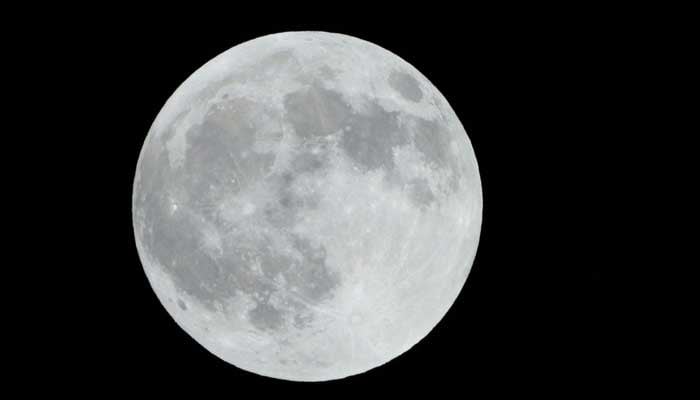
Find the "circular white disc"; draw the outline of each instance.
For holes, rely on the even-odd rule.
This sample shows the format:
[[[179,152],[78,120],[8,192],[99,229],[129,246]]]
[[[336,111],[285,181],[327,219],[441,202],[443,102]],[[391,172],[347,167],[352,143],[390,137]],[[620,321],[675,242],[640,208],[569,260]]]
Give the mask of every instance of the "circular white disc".
[[[178,88],[157,116],[141,151],[134,184],[133,219],[138,252],[154,292],[178,324],[201,345],[225,361],[257,374],[289,380],[312,381],[336,379],[366,371],[398,356],[427,335],[454,302],[468,275],[477,247],[481,221],[482,199],[478,168],[468,137],[451,107],[434,86],[413,67],[395,55],[371,43],[345,35],[317,32],[290,32],[261,37],[228,50],[201,67]]]

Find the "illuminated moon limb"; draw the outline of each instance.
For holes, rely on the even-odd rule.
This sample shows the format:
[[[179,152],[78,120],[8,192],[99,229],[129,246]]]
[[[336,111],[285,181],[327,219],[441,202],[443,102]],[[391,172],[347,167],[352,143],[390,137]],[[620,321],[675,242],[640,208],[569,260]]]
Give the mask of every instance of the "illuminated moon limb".
[[[425,337],[453,304],[469,273],[478,243],[482,209],[481,185],[476,160],[466,133],[447,101],[421,73],[397,56],[373,44],[350,36],[320,32],[288,32],[256,38],[222,53],[195,72],[170,97],[152,125],[139,157],[133,193],[133,219],[137,248],[147,276],[158,298],[180,327],[214,355],[238,367],[264,376],[297,381],[333,380],[360,373],[390,361]]]

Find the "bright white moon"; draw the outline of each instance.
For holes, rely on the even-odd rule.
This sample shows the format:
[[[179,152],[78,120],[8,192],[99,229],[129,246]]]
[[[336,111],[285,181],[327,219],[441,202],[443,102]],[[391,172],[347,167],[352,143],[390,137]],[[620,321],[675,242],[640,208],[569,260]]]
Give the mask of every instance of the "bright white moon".
[[[233,365],[258,374],[287,380],[316,381],[336,379],[366,371],[399,356],[428,334],[453,303],[464,284],[476,251],[481,226],[482,198],[478,168],[470,142],[454,111],[434,86],[412,66],[387,50],[351,36],[319,32],[290,32],[260,37],[225,51],[192,74],[167,101],[149,131],[138,161],[133,194],[133,220],[137,247],[145,271],[158,298],[179,325],[207,350]]]

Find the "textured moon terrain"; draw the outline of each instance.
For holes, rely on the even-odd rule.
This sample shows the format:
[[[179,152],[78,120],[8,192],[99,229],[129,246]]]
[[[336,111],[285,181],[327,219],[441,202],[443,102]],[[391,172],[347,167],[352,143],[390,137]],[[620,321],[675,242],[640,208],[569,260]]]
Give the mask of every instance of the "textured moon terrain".
[[[154,121],[140,153],[134,182],[132,210],[136,244],[146,275],[160,301],[181,328],[211,353],[231,364],[260,375],[295,381],[319,381],[337,379],[367,371],[400,355],[426,336],[453,304],[465,282],[475,256],[481,227],[482,195],[477,163],[465,130],[447,101],[421,73],[390,51],[354,37],[321,32],[288,32],[261,37],[231,48],[195,71],[171,96]]]

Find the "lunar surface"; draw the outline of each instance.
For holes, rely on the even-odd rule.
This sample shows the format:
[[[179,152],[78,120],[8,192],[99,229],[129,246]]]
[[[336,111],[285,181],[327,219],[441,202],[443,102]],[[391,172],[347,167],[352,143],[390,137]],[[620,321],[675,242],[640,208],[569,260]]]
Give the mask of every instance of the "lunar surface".
[[[367,371],[401,355],[428,334],[454,302],[466,280],[476,252],[481,225],[482,195],[477,163],[468,136],[448,102],[424,76],[401,58],[378,46],[350,36],[319,32],[288,32],[261,37],[231,48],[195,71],[170,97],[153,123],[139,156],[133,190],[133,222],[138,252],[149,281],[159,299],[178,325],[207,350],[229,363],[253,373],[286,380],[317,381],[337,379]]]

